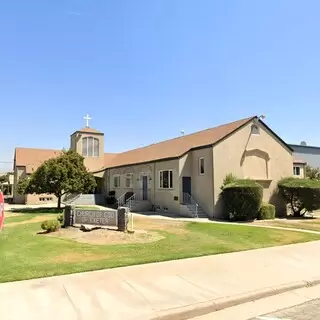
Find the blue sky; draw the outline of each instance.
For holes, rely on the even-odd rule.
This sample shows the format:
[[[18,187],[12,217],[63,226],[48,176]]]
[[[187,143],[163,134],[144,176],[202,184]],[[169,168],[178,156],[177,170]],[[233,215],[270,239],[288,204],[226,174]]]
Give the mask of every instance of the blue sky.
[[[286,141],[296,143],[305,140],[310,144],[320,145],[319,123],[320,115],[320,21],[319,16],[320,2],[316,0],[238,0],[134,0],[11,0],[0,2],[1,49],[0,54],[0,100],[1,134],[0,162],[12,161],[15,146],[50,148],[69,147],[69,135],[84,125],[83,116],[88,112],[92,117],[91,126],[105,132],[105,151],[116,152],[145,145],[179,135],[182,128],[189,133],[248,116],[265,114],[267,124]],[[1,163],[0,171],[12,166]]]

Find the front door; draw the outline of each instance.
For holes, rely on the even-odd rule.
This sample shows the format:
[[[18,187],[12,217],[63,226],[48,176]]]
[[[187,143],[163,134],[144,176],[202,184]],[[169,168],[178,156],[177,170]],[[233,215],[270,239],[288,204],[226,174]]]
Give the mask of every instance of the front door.
[[[188,202],[189,198],[188,195],[192,196],[191,195],[191,177],[182,177],[182,186],[183,198],[184,202]]]
[[[148,176],[143,176],[142,179],[142,200],[148,200]]]

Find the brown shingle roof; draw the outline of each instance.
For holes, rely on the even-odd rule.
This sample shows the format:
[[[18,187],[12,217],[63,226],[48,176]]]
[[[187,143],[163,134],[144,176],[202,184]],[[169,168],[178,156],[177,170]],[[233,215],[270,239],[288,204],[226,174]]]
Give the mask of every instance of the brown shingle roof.
[[[255,118],[256,117],[252,117],[240,120],[209,129],[165,141],[140,148],[121,153],[114,157],[107,167],[116,167],[153,161],[179,157],[186,153],[191,149],[213,144],[224,138],[231,133]]]
[[[76,131],[77,132],[91,133],[102,134],[103,134],[102,132],[92,128],[88,127],[85,127],[81,129]]]
[[[15,154],[16,166],[25,166],[26,168],[26,173],[31,173],[37,169],[43,162],[51,158],[52,158],[56,157],[60,155],[62,151],[60,150],[47,149],[25,148],[16,148],[15,150]]]
[[[109,166],[112,162],[112,160],[119,154],[117,153],[105,153],[104,156],[105,160],[104,158],[104,166]]]
[[[105,159],[104,164],[105,168],[115,167],[142,163],[179,157],[194,148],[215,144],[256,117],[250,117],[213,128],[161,142],[144,147],[120,153],[105,153]],[[16,148],[15,151],[16,166],[26,166],[27,173],[31,173],[35,170],[45,161],[51,158],[59,156],[62,150],[22,148]],[[85,128],[79,131],[86,129],[91,130],[96,130],[89,128]]]
[[[307,162],[301,159],[294,158],[293,161],[294,164],[306,164]]]

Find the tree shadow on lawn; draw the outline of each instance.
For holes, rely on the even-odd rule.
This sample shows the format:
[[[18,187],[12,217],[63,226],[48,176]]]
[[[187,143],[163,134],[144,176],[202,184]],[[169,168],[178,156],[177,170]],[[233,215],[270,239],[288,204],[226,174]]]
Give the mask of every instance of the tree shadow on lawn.
[[[39,207],[35,208],[31,207],[26,207],[22,208],[13,208],[12,207],[11,212],[15,213],[34,214],[41,214],[39,213],[48,214],[54,214],[63,213],[64,209],[63,208],[59,209],[55,207]]]

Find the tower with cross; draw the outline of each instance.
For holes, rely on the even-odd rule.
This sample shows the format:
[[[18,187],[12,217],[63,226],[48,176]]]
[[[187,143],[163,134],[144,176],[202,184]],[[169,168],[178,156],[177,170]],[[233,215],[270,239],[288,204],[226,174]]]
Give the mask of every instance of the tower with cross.
[[[86,122],[86,128],[89,128],[89,120],[93,120],[92,119],[87,113],[86,116],[83,118]]]
[[[84,158],[84,162],[87,167],[94,171],[99,169],[104,166],[104,133],[95,129],[91,127],[89,122],[93,118],[88,114],[87,114],[81,118],[85,121],[85,126],[78,130],[73,133],[70,138],[70,149],[81,154]]]

